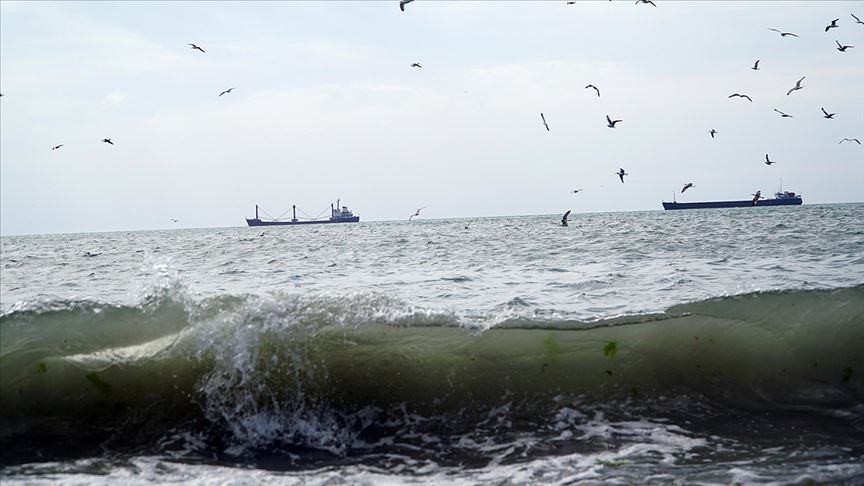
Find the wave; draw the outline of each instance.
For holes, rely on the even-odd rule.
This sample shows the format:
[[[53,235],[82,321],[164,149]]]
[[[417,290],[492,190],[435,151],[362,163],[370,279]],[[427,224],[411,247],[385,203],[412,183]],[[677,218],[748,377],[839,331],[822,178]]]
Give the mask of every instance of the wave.
[[[864,355],[859,351],[864,338],[864,285],[845,289],[754,293],[677,305],[664,312],[588,321],[557,319],[508,319],[486,330],[467,326],[456,314],[423,309],[379,295],[321,296],[225,296],[194,302],[178,289],[168,289],[134,306],[62,300],[20,305],[0,318],[0,446],[7,451],[2,461],[14,461],[50,444],[60,456],[85,443],[123,447],[162,447],[183,436],[187,445],[201,439],[217,448],[241,453],[275,446],[304,447],[345,454],[359,437],[410,423],[424,423],[439,433],[469,430],[503,407],[519,420],[536,423],[570,402],[637,408],[647,404],[661,408],[673,407],[675,397],[699,397],[700,414],[725,413],[726,406],[754,410],[809,410],[846,418],[857,428],[864,419]]]

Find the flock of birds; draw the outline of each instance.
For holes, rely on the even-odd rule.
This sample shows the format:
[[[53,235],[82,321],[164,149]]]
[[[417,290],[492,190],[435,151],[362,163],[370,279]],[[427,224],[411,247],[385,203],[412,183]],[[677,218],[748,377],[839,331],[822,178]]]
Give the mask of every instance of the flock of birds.
[[[786,92],[787,96],[805,87],[802,83],[807,76],[803,76]],[[618,119],[613,120],[607,113],[606,117],[607,127],[613,129],[624,120]],[[793,32],[786,32],[770,27],[769,30],[779,33],[781,37],[801,37]],[[752,103],[752,99],[749,95],[735,92],[729,95],[729,99],[736,98],[745,99]],[[847,49],[855,47],[851,45],[845,45],[835,40],[838,52],[845,53]],[[833,20],[823,30],[828,33],[831,29],[838,28],[839,18]],[[623,167],[615,173],[623,185],[625,176],[629,175]],[[860,140],[856,138],[844,138],[839,141],[840,145],[845,142],[861,144]],[[836,113],[829,113],[824,107],[820,107],[825,119],[833,119]],[[597,96],[600,97],[600,90],[595,84],[588,84],[583,89],[593,89]],[[770,167],[778,162],[770,159],[769,154],[765,154],[764,164]],[[568,226],[568,218],[571,212],[567,210],[560,221],[563,226]],[[551,131],[543,111],[540,115],[542,123],[546,130]],[[689,189],[695,187],[692,182],[686,182],[681,189],[682,194]],[[775,108],[773,109],[783,118],[790,118],[794,117]],[[719,132],[715,128],[711,128],[708,133],[713,140]],[[635,4],[650,4],[657,7],[651,0],[637,0]],[[761,191],[757,191],[753,195],[753,204],[761,198]],[[755,71],[760,70],[759,66],[760,60],[756,60],[751,69]],[[852,14],[856,24],[864,25],[864,21]],[[567,1],[566,5],[574,5],[576,1]],[[575,194],[584,190],[580,188],[571,192]]]
[[[803,76],[786,92],[787,96],[805,87],[802,83],[807,76]],[[606,117],[607,127],[614,130],[617,124],[623,122],[622,118],[613,120],[607,113]],[[787,32],[774,28],[767,29],[776,32],[783,38],[788,37],[800,37],[797,33]],[[745,93],[735,93],[729,94],[728,98],[738,98],[753,102],[752,98]],[[832,29],[839,28],[839,18],[833,20],[823,29],[827,33]],[[622,167],[615,173],[623,185],[624,177],[629,175]],[[205,49],[194,43],[187,43],[190,49],[199,51],[202,55],[206,53]],[[837,50],[843,53],[854,46],[841,44],[837,39]],[[597,97],[601,96],[600,88],[593,84],[587,84],[584,89],[593,89]],[[541,112],[540,117],[546,131],[551,131],[550,127],[543,112]],[[399,7],[401,11],[405,12],[405,6],[415,0],[399,0]],[[856,138],[843,138],[839,143],[841,144],[845,142],[861,144],[860,140]],[[836,113],[830,113],[821,107],[824,119],[833,119]],[[647,4],[658,7],[652,0],[636,0],[636,5]],[[783,118],[793,118],[793,116],[775,108],[773,110]],[[692,182],[688,182],[683,185],[681,193],[695,186]],[[765,154],[765,164],[769,166],[778,163],[769,159],[769,154]],[[568,210],[561,219],[562,225],[566,226],[570,211]],[[218,97],[231,93],[236,88],[232,87],[219,93]],[[719,132],[713,128],[707,131],[713,140]],[[410,221],[414,218],[420,216],[421,207],[407,219]],[[754,64],[750,69],[756,71],[760,70],[759,66],[760,60],[756,60]],[[853,14],[849,14],[854,18],[856,24],[864,25],[863,21]],[[113,145],[111,138],[103,138],[100,142]],[[414,62],[409,67],[416,68],[423,68],[419,62]],[[59,144],[52,147],[52,151],[61,149],[65,144]],[[754,195],[755,199],[759,199],[762,193],[758,191]],[[566,5],[575,5],[577,1],[566,1]],[[571,192],[575,194],[584,190],[580,188]],[[171,219],[175,223],[179,221],[175,219]],[[0,97],[4,96],[0,92]]]

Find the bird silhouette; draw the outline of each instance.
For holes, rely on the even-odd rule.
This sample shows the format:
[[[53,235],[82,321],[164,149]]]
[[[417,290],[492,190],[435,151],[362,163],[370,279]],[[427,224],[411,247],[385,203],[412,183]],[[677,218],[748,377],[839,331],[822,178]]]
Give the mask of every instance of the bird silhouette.
[[[423,67],[418,63],[412,63],[410,67],[421,68]]]
[[[405,5],[415,0],[400,0],[399,3],[400,10],[404,12],[405,10]]]
[[[821,108],[821,109],[824,115],[824,118],[829,119],[833,119],[833,118],[836,113],[831,113],[829,114],[824,108]]]
[[[752,100],[749,96],[745,94],[733,93],[726,98],[729,98],[738,97],[747,99],[748,101],[752,102]]]
[[[861,143],[859,139],[855,138],[849,139],[851,138],[844,138],[838,143],[842,144],[843,142],[847,142],[847,141],[851,143],[852,142],[859,143],[857,144],[861,145]]]
[[[716,138],[715,137],[715,134],[719,133],[717,130],[712,128],[708,133],[709,133],[712,139]]]
[[[596,91],[598,97],[600,97],[600,92],[598,88],[592,84],[590,84],[585,86],[585,89],[592,88]]]
[[[546,121],[544,114],[541,111],[541,118],[544,125],[547,131],[550,131],[549,127]]]
[[[60,144],[58,145],[57,145],[53,147],[52,146],[52,151],[55,150],[59,149],[64,146],[64,144]]]
[[[584,190],[585,189],[578,188],[580,189],[576,189],[571,192],[574,193],[574,194],[580,192]]]
[[[617,175],[618,175],[622,183],[624,183],[624,176],[629,174],[625,172],[623,168],[620,168],[618,172],[614,173]]]
[[[839,18],[831,21],[831,24],[830,24],[824,28],[825,32],[828,32],[830,29],[839,27],[838,26],[837,23],[839,20]]]
[[[848,48],[854,48],[854,46],[850,45],[841,45],[838,40],[837,42],[835,39],[835,41],[837,44],[837,50],[841,52],[845,52]]]
[[[778,162],[772,161],[770,160],[768,154],[766,154],[765,156],[765,160],[766,159],[764,163],[769,166],[773,164],[775,164]]]
[[[412,217],[419,217],[420,213],[421,210],[425,208],[426,207],[420,207],[422,208],[418,208],[415,213],[410,216],[408,221],[410,221],[414,218]]]
[[[655,7],[656,7],[656,3],[655,5],[652,0],[637,0],[635,4],[635,5],[642,4],[650,4]]]
[[[853,14],[849,14],[855,19],[856,23],[855,21],[856,24],[860,24],[864,25],[864,21],[860,20],[858,17]]]
[[[773,110],[781,115],[781,117],[785,117],[784,118],[788,117],[790,118],[794,116],[785,113],[775,108]]]
[[[103,143],[107,143],[113,145],[114,145],[110,138],[106,138],[101,140]]]
[[[759,64],[760,60],[757,60],[751,68],[753,70],[759,70]]]
[[[233,87],[221,92],[218,96],[220,97],[225,94],[231,93],[232,92],[234,88]]]
[[[688,189],[695,186],[691,183],[687,182],[683,187],[681,191],[682,194]]]
[[[190,48],[194,50],[199,50],[200,52],[205,53],[205,51],[200,47],[195,44],[191,43],[187,44],[192,47]]]
[[[571,210],[569,210],[564,213],[564,214],[561,221],[562,226],[568,226],[568,217],[571,212]]]
[[[783,32],[777,29],[773,28],[769,28],[768,30],[771,30],[776,32],[780,34],[782,38],[783,37],[790,36],[796,37],[800,37],[798,35],[790,32]]]
[[[796,82],[796,85],[787,92],[787,96],[791,94],[794,91],[802,89],[801,83],[806,76],[801,78]]]
[[[615,128],[615,126],[618,122],[622,122],[624,120],[613,120],[608,116],[610,115],[606,115],[607,122],[607,126],[610,128]]]

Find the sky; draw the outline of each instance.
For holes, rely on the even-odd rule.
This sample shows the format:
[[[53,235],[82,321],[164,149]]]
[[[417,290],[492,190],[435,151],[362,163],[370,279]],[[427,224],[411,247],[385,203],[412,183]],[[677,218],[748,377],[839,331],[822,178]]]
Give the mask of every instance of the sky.
[[[338,198],[366,221],[403,220],[423,206],[423,219],[661,209],[675,190],[678,201],[745,199],[757,190],[770,195],[780,186],[803,194],[805,204],[864,201],[864,147],[842,138],[864,139],[864,29],[850,14],[864,19],[863,2],[655,1],[657,8],[628,1],[461,1],[415,0],[401,13],[397,1],[237,2],[1,2],[0,9],[0,229],[1,235],[242,226],[258,204],[266,214],[278,217],[296,204],[303,213],[316,217]],[[803,90],[785,94],[804,75]],[[624,120],[611,130],[605,115]],[[621,167],[629,174],[622,185],[615,173]],[[727,96],[735,92],[750,95],[752,102]],[[840,53],[834,42],[856,46]],[[800,35],[782,37],[769,27]],[[688,181],[695,185],[682,195],[679,190]],[[539,113],[543,112],[551,130],[544,129]],[[823,31],[834,18],[840,27]],[[837,115],[825,120],[821,107]],[[777,165],[763,164],[766,152]],[[602,96],[583,86],[596,84]],[[773,108],[794,115],[782,119]]]

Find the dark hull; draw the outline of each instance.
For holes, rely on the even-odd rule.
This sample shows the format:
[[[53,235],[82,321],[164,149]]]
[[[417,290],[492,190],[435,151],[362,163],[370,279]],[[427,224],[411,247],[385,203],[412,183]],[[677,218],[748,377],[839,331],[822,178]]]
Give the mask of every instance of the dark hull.
[[[794,198],[774,199],[766,199],[760,200],[754,205],[753,200],[725,201],[693,202],[691,203],[661,202],[665,210],[695,209],[716,208],[755,207],[772,206],[801,205],[803,201],[799,196]]]
[[[358,216],[347,218],[331,219],[325,220],[285,221],[263,221],[259,219],[252,219],[246,218],[248,226],[272,226],[295,225],[329,224],[338,223],[354,223],[359,222],[360,217]]]

